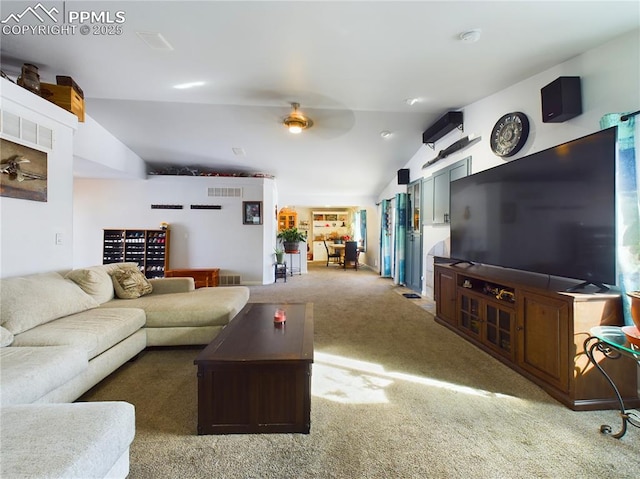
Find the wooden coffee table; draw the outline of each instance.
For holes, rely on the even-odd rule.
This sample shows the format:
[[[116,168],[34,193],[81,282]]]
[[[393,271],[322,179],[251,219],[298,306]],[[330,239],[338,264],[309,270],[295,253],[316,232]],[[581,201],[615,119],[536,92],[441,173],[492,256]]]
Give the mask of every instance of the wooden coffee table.
[[[249,303],[198,356],[194,362],[198,367],[198,434],[259,433],[310,433],[311,371],[313,359],[313,303],[279,304]],[[285,309],[287,322],[280,326],[273,323],[274,313],[277,308]]]

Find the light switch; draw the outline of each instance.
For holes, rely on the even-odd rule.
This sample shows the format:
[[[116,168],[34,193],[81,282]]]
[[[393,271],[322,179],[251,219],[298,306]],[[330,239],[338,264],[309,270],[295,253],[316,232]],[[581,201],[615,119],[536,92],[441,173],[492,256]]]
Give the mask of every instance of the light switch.
[[[62,245],[63,243],[62,233],[56,233],[55,236],[55,244],[58,245]]]

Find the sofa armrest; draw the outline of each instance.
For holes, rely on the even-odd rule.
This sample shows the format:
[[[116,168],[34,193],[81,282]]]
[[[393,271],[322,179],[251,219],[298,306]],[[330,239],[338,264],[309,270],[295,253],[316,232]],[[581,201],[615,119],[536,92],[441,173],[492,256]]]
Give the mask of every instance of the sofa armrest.
[[[152,294],[158,294],[179,293],[193,291],[195,290],[195,282],[193,278],[189,277],[176,277],[174,278],[165,278],[151,279],[149,280],[153,288]]]

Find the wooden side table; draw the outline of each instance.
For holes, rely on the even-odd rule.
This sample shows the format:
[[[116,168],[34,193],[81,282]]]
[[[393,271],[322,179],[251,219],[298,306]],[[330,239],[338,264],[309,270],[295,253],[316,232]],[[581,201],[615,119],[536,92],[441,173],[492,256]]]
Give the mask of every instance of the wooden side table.
[[[191,277],[194,279],[196,288],[209,287],[215,287],[219,286],[219,268],[211,268],[207,269],[179,269],[167,270],[165,273],[165,277]]]

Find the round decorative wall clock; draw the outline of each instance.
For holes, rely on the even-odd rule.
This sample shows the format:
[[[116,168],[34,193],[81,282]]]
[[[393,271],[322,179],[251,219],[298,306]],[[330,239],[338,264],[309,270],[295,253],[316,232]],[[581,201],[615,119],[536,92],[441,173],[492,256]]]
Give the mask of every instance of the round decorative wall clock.
[[[526,114],[519,112],[512,112],[501,117],[496,123],[493,128],[490,141],[491,148],[494,153],[501,157],[509,157],[514,155],[525,145],[529,132],[529,122]]]

